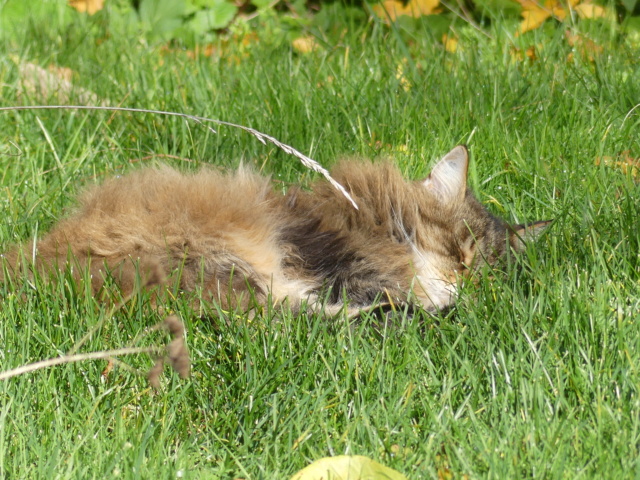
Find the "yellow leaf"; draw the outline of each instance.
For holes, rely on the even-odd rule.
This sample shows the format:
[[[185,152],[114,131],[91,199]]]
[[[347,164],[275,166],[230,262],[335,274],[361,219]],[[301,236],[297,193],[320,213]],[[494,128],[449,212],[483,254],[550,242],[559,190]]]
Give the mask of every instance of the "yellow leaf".
[[[308,53],[314,51],[319,46],[314,37],[307,36],[305,37],[299,37],[293,40],[292,44],[293,48],[299,52],[304,53]]]
[[[624,151],[615,157],[606,156],[604,157],[597,157],[595,161],[596,167],[602,163],[609,167],[619,169],[624,174],[630,173],[631,177],[637,178],[640,173],[640,158],[634,158],[630,155],[630,151]]]
[[[80,12],[85,13],[92,15],[99,11],[103,8],[104,2],[106,0],[68,0],[68,4],[73,8]]]
[[[410,0],[407,6],[410,10],[412,16],[415,18],[425,15],[429,15],[440,12],[438,8],[439,0]]]
[[[290,480],[380,480],[384,479],[389,480],[408,480],[405,476],[398,472],[390,468],[380,464],[364,456],[338,456],[323,458],[314,462],[302,470],[296,473]]]
[[[542,3],[535,0],[516,0],[522,5],[522,10],[521,14],[523,19],[515,36],[520,35],[528,31],[533,30],[541,26],[548,18],[553,17],[561,21],[565,18],[570,7],[575,6],[579,0],[569,0],[567,5],[556,0],[547,0]]]
[[[388,22],[389,20],[393,22],[400,16],[409,16],[415,18],[426,15],[438,13],[439,0],[410,0],[406,5],[402,2],[397,0],[386,0],[373,6],[373,10],[376,15],[382,19]]]
[[[581,18],[603,18],[608,16],[608,12],[604,7],[585,2],[573,8]]]
[[[523,18],[516,36],[531,30],[538,28],[551,14],[541,9],[535,10],[524,10],[521,14]]]
[[[524,61],[526,58],[532,62],[538,60],[538,53],[542,50],[543,46],[542,44],[536,44],[538,45],[531,46],[524,50],[518,48],[512,47],[510,51],[510,55],[513,61]]]
[[[442,39],[443,44],[446,51],[451,53],[455,53],[457,50],[458,44],[458,40],[457,38],[453,36],[449,36],[448,34],[443,34]]]
[[[594,61],[596,56],[602,54],[604,50],[604,48],[585,36],[578,34],[572,34],[568,31],[565,31],[565,36],[567,43],[585,59],[590,61]],[[573,61],[573,51],[569,56],[568,60]]]

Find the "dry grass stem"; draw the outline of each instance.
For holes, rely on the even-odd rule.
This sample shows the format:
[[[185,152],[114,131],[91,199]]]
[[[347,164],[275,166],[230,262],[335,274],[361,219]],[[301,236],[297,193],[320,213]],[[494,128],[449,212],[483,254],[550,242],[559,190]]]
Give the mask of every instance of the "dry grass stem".
[[[44,109],[73,110],[94,110],[117,111],[140,113],[146,113],[186,118],[202,125],[209,129],[213,134],[218,132],[205,123],[211,123],[238,128],[247,132],[254,136],[262,143],[270,142],[278,147],[286,153],[298,158],[304,166],[322,175],[351,202],[354,208],[358,209],[357,204],[344,187],[332,178],[328,171],[317,162],[290,146],[283,143],[271,136],[258,131],[252,128],[223,121],[176,112],[122,107],[76,105],[74,106],[65,105],[41,105],[37,106],[22,106],[0,107],[0,112],[7,111],[35,110]]]
[[[190,374],[190,359],[184,337],[184,326],[177,316],[172,315],[150,329],[147,333],[160,329],[167,329],[172,339],[166,347],[153,346],[147,347],[128,347],[119,349],[78,354],[72,354],[33,363],[0,373],[0,381],[49,367],[88,360],[104,359],[111,360],[118,356],[147,353],[156,357],[155,364],[146,375],[151,385],[156,389],[160,387],[159,379],[166,360],[182,378],[188,378]],[[72,351],[76,351],[79,347],[95,330],[95,327],[75,345]],[[108,371],[104,370],[102,373],[103,377]]]
[[[145,353],[156,354],[162,353],[163,347],[151,346],[153,347],[130,347],[119,349],[104,351],[93,352],[71,355],[67,355],[60,357],[41,361],[26,365],[0,373],[0,381],[42,369],[58,365],[96,359],[107,359],[118,356]]]

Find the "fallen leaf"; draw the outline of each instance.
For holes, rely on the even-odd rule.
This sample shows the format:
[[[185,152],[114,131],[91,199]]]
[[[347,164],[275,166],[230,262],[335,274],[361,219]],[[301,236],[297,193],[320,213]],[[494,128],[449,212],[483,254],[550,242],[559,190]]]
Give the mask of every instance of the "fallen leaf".
[[[444,454],[436,455],[436,462],[437,476],[438,480],[453,480],[453,474],[451,470],[448,457]]]
[[[606,8],[599,5],[596,5],[589,2],[585,2],[575,6],[574,9],[580,18],[587,18],[591,19],[596,18],[602,18],[609,17],[611,13]]]
[[[439,0],[411,0],[406,4],[397,0],[386,0],[381,3],[376,4],[372,8],[375,14],[386,22],[395,22],[399,16],[407,16],[417,18],[421,16],[439,13]]]
[[[26,95],[35,99],[40,102],[54,101],[55,103],[66,104],[73,98],[73,103],[84,105],[107,105],[107,103],[99,98],[96,94],[88,90],[74,85],[71,81],[73,75],[73,71],[67,68],[50,65],[47,70],[33,63],[17,61],[18,65],[18,69],[20,80],[19,85],[18,96]]]
[[[407,480],[407,477],[392,469],[363,456],[336,456],[323,458],[314,462],[302,470],[296,473],[290,480]]]
[[[87,13],[90,15],[92,15],[101,10],[102,10],[105,0],[68,0],[68,4],[73,8],[82,13]]]
[[[458,45],[458,40],[455,36],[451,36],[445,33],[442,37],[442,41],[445,49],[447,52],[454,53],[457,51]]]
[[[523,19],[516,34],[518,36],[528,31],[533,30],[541,26],[548,18],[552,17],[561,21],[565,19],[568,10],[579,2],[579,0],[568,0],[568,8],[557,0],[547,0],[542,3],[535,0],[517,0],[522,7],[521,15]]]
[[[437,476],[438,480],[451,480],[453,479],[453,475],[451,471],[448,467],[442,467],[437,469]]]
[[[596,43],[592,40],[580,34],[572,34],[568,29],[565,33],[565,37],[569,45],[575,49],[583,58],[593,62],[595,60],[595,56],[602,54],[604,50],[604,48]],[[573,60],[573,51],[568,57],[569,62]]]
[[[532,62],[537,60],[539,52],[542,48],[542,44],[536,44],[538,45],[531,46],[523,50],[518,48],[512,47],[510,51],[510,55],[513,61],[523,61],[527,59]]]
[[[300,37],[293,40],[292,45],[295,50],[302,53],[309,53],[317,49],[319,46],[317,42],[314,37],[308,36]]]
[[[597,157],[595,161],[595,165],[598,166],[602,163],[611,168],[619,169],[625,175],[629,174],[636,179],[640,176],[640,158],[633,158],[628,150],[622,152],[614,157],[609,156]]]

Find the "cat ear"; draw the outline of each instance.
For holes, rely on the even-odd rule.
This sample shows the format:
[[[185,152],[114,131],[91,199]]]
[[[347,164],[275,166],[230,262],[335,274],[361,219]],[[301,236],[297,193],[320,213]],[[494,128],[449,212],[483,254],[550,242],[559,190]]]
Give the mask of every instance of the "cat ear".
[[[546,229],[552,222],[552,220],[548,220],[546,221],[539,221],[529,224],[523,224],[513,225],[511,228],[512,231],[511,236],[511,244],[518,252],[525,248],[526,244],[535,241]]]
[[[468,152],[466,147],[461,145],[456,147],[447,154],[436,164],[431,173],[423,183],[425,187],[435,193],[438,198],[445,204],[449,204],[463,199],[466,191],[468,160]]]

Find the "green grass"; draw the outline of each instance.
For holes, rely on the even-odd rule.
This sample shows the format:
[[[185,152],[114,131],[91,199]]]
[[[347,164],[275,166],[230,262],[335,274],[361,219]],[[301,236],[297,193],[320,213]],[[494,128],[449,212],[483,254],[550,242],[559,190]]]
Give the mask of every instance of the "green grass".
[[[188,113],[253,126],[329,165],[340,155],[394,155],[401,168],[414,179],[426,174],[433,161],[458,143],[468,143],[474,157],[469,178],[479,197],[496,213],[512,221],[557,219],[548,232],[522,256],[520,264],[465,288],[457,308],[446,316],[396,317],[397,326],[379,334],[368,320],[357,328],[311,316],[273,318],[269,313],[250,322],[211,308],[214,324],[199,320],[179,298],[168,305],[185,319],[193,365],[193,378],[181,380],[167,370],[162,391],[153,394],[144,378],[118,366],[103,379],[104,361],[86,362],[39,371],[0,383],[0,478],[286,478],[318,457],[342,454],[363,454],[415,478],[636,478],[640,473],[640,268],[639,187],[632,175],[595,160],[627,151],[636,159],[640,153],[640,92],[639,53],[620,40],[593,61],[571,60],[562,32],[539,34],[544,46],[536,62],[513,61],[506,28],[494,26],[491,39],[465,28],[459,53],[448,54],[425,31],[399,35],[383,26],[355,26],[341,39],[329,31],[320,50],[301,56],[282,38],[265,34],[260,43],[222,46],[223,56],[192,59],[180,50],[168,52],[119,35],[107,35],[106,26],[88,21],[60,31],[53,22],[29,27],[22,39],[0,39],[1,106],[42,103],[41,99],[18,97],[19,77],[14,56],[45,66],[54,63],[75,70],[74,83],[117,105]],[[159,160],[188,169],[207,163],[232,168],[242,160],[271,175],[284,186],[312,178],[297,160],[239,130],[220,126],[218,135],[182,119],[127,113],[41,111],[0,113],[1,248],[43,234],[67,209],[82,186]],[[0,287],[0,371],[66,353],[105,313],[90,297],[66,284]],[[82,352],[120,348],[161,318],[142,297],[124,307],[82,347]],[[147,371],[153,361],[141,356],[126,358],[132,367]],[[412,87],[406,92],[395,73],[406,55],[405,75]],[[608,43],[606,30],[591,34]],[[167,341],[159,334],[146,344]]]

